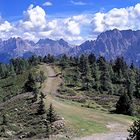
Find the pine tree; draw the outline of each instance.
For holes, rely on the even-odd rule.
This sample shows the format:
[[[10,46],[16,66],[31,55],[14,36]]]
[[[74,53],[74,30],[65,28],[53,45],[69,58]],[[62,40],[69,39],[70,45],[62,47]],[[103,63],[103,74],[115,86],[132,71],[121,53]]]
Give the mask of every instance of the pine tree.
[[[43,61],[45,63],[49,62],[48,61],[47,56],[44,56]]]
[[[96,58],[94,54],[92,53],[88,55],[88,60],[90,65],[92,65],[96,62]]]
[[[7,119],[5,115],[3,113],[2,120],[2,125],[7,125]]]
[[[96,63],[91,67],[91,70],[92,80],[93,78],[92,82],[93,88],[98,91],[100,86],[100,75],[99,68]]]
[[[136,98],[140,98],[140,71],[138,71],[140,70],[136,71],[136,89],[134,93],[134,95]]]
[[[53,63],[55,60],[53,55],[48,54],[47,59],[48,64],[49,63]]]
[[[100,69],[101,73],[100,78],[100,90],[101,92],[105,91],[109,93],[110,94],[112,94],[112,86],[109,72],[108,67],[108,66],[105,62],[101,64],[103,65],[101,66],[100,64]]]
[[[91,72],[88,60],[88,57],[83,55],[82,55],[80,59],[80,63],[79,67],[81,72],[82,88],[85,90],[88,90],[90,86],[91,76]]]
[[[76,66],[73,76],[74,85],[77,86],[80,80],[80,72],[78,66]]]
[[[11,64],[10,67],[9,75],[14,76],[16,75],[13,64]]]
[[[100,56],[97,61],[98,67],[99,65],[99,70],[101,71],[103,67],[106,62],[106,61],[105,57],[101,56]]]
[[[118,76],[120,73],[121,71],[123,75],[124,73],[125,75],[125,71],[128,67],[126,63],[127,62],[125,62],[123,57],[118,57],[115,62],[115,64],[113,68],[116,73],[117,71]]]
[[[85,84],[84,88],[87,90],[89,90],[90,86],[91,88],[90,84],[92,77],[91,76],[91,72],[90,67],[88,61],[86,61],[85,67],[85,71],[84,78],[83,79],[85,80],[83,80]]]
[[[140,120],[137,120],[136,122],[135,120],[133,124],[128,131],[129,133],[129,138],[128,136],[127,140],[140,140]]]
[[[41,97],[39,98],[43,98],[44,100],[45,96],[43,92],[41,92],[40,95]]]
[[[57,115],[54,109],[52,104],[50,104],[49,109],[47,111],[47,120],[50,124],[56,121],[57,119]]]
[[[86,60],[85,55],[82,54],[80,57],[78,66],[81,73],[82,74],[83,74],[85,70],[85,66]]]
[[[29,63],[33,66],[37,66],[39,63],[38,57],[36,55],[32,55],[29,59]]]
[[[135,69],[134,63],[132,62],[130,66],[130,69],[133,70]]]
[[[46,113],[45,106],[42,96],[40,96],[40,100],[38,104],[39,104],[37,112],[38,115],[42,115]]]
[[[68,65],[68,59],[67,55],[64,54],[61,58],[59,63],[60,63],[61,69],[62,73],[63,71]]]
[[[24,86],[24,90],[27,92],[33,92],[34,91],[36,87],[36,83],[34,78],[32,74],[30,73],[29,73],[27,82],[26,82]]]
[[[123,88],[121,91],[122,92],[120,97],[116,105],[116,113],[128,115],[133,115],[133,104],[132,99]]]
[[[6,78],[8,74],[8,72],[6,64],[0,64],[0,77],[2,78]]]

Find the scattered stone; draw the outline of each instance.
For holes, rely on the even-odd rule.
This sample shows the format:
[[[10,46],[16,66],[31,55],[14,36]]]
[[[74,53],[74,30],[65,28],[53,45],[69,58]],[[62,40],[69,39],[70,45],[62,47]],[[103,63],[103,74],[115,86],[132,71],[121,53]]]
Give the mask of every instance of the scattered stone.
[[[63,128],[64,128],[65,124],[64,120],[59,120],[52,123],[52,128],[59,130]]]

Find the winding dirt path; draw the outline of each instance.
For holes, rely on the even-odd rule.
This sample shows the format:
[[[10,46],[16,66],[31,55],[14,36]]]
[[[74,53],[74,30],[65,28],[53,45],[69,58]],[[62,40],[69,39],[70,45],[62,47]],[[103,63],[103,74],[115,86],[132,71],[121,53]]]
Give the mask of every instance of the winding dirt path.
[[[47,75],[47,79],[44,84],[42,88],[42,92],[46,95],[46,102],[53,103],[53,105],[57,108],[62,108],[62,107],[73,110],[73,108],[76,108],[75,106],[67,104],[63,104],[63,102],[59,102],[59,101],[55,99],[55,95],[54,95],[57,91],[58,88],[62,81],[60,77],[59,79],[59,76],[56,76],[56,73],[52,67],[53,66],[46,65],[43,69],[46,75]],[[112,122],[110,119],[110,121],[106,127],[107,127],[111,130],[110,131],[109,133],[105,133],[95,134],[91,136],[88,136],[80,138],[75,138],[72,140],[126,140],[126,139],[128,135],[127,130],[128,126],[125,126],[125,125],[118,122]],[[84,113],[85,109],[83,108],[79,108],[77,107],[77,109],[82,110]]]

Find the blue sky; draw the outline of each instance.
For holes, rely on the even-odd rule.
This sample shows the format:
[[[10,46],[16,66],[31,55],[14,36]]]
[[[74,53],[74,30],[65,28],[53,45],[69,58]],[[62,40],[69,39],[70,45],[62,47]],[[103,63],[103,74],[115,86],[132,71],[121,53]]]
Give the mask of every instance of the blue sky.
[[[21,18],[23,11],[27,9],[30,4],[37,5],[38,5],[44,8],[44,9],[49,15],[60,16],[66,16],[72,14],[76,14],[80,13],[89,12],[94,13],[99,11],[103,9],[106,11],[107,11],[113,8],[118,8],[130,6],[137,4],[139,2],[140,2],[139,0],[80,0],[74,0],[72,1],[79,2],[79,1],[85,3],[85,5],[76,5],[72,4],[71,0],[50,0],[50,2],[54,5],[46,7],[42,4],[48,1],[46,0],[0,0],[0,12],[3,17],[7,20],[13,20],[19,18]]]
[[[56,39],[63,38],[68,41],[72,43],[76,43],[78,44],[88,39],[91,40],[96,39],[97,35],[104,31],[112,29],[117,28],[121,30],[130,29],[136,30],[140,29],[140,25],[137,23],[140,23],[140,7],[139,0],[0,0],[0,37],[3,39],[7,39],[10,37],[21,37],[25,39],[30,39],[36,41],[40,38],[49,38]]]

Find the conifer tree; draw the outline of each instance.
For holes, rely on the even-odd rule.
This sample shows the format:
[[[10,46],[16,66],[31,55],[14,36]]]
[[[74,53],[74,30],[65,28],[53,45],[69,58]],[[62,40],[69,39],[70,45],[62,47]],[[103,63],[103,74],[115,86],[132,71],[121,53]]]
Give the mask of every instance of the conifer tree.
[[[103,71],[103,67],[106,62],[106,61],[105,57],[101,56],[100,56],[97,61],[97,63],[99,67],[100,72],[102,69]]]
[[[61,68],[62,73],[63,71],[68,65],[68,59],[67,55],[64,54],[60,59],[60,63],[59,61]]]
[[[81,73],[82,74],[83,74],[85,70],[85,66],[86,60],[84,59],[86,59],[84,55],[82,54],[80,57],[78,67],[79,65],[79,69]]]
[[[29,59],[29,63],[34,66],[38,66],[36,65],[39,64],[39,60],[37,56],[36,55],[32,55]]]
[[[12,76],[15,76],[16,74],[14,68],[14,67],[11,63],[10,68],[10,72],[8,73]]]
[[[0,77],[2,78],[6,78],[8,74],[8,72],[6,64],[0,64]]]
[[[109,93],[110,95],[112,92],[112,88],[111,81],[108,68],[108,66],[105,62],[101,64],[103,65],[101,66],[100,64],[100,69],[101,73],[100,78],[100,90],[101,92],[105,91]]]
[[[85,87],[84,88],[88,90],[90,90],[88,89],[92,86],[90,86],[91,78],[91,72],[90,67],[88,61],[86,61],[85,65],[85,69],[84,80],[83,80],[85,84]]]
[[[35,90],[36,86],[36,83],[34,78],[32,74],[30,73],[29,73],[27,82],[26,82],[24,86],[24,90],[27,92],[31,92]]]
[[[44,100],[45,96],[43,92],[42,91],[40,94],[40,98],[43,98]]]
[[[116,113],[128,115],[133,115],[133,104],[132,99],[128,94],[126,91],[126,90],[125,91],[124,89],[120,91],[122,92],[120,97],[116,105]]]
[[[134,93],[134,95],[136,98],[140,98],[140,71],[138,71],[140,70],[136,71],[136,87],[135,85],[136,89]]]
[[[100,82],[100,74],[98,65],[95,63],[91,68],[91,73],[93,81],[92,79],[93,84],[92,82],[92,84],[94,89],[98,91],[99,90]]]
[[[43,62],[46,63],[48,62],[47,56],[45,55],[43,59]]]
[[[7,125],[7,119],[5,115],[3,113],[2,118],[2,125]]]
[[[77,86],[80,79],[80,72],[78,66],[76,66],[75,69],[74,74],[73,72],[73,77],[74,85]]]
[[[88,60],[88,57],[83,55],[81,55],[79,64],[79,68],[81,73],[82,87],[84,89],[89,89],[90,85],[91,77],[91,72]]]
[[[118,57],[115,61],[115,63],[114,68],[113,66],[115,73],[116,71],[119,76],[120,72],[122,72],[122,74],[125,74],[125,70],[128,68],[126,62],[125,62],[123,57]]]
[[[57,119],[57,115],[54,109],[52,104],[50,104],[49,109],[47,111],[47,120],[50,124],[56,121]]]
[[[55,60],[54,56],[49,54],[48,53],[47,60],[48,63],[53,63]]]
[[[43,99],[42,95],[41,97],[40,95],[40,100],[38,104],[39,104],[37,112],[38,115],[42,115],[46,113],[45,106]]]
[[[92,53],[88,55],[88,60],[90,65],[92,65],[96,62],[96,58],[94,54]]]

